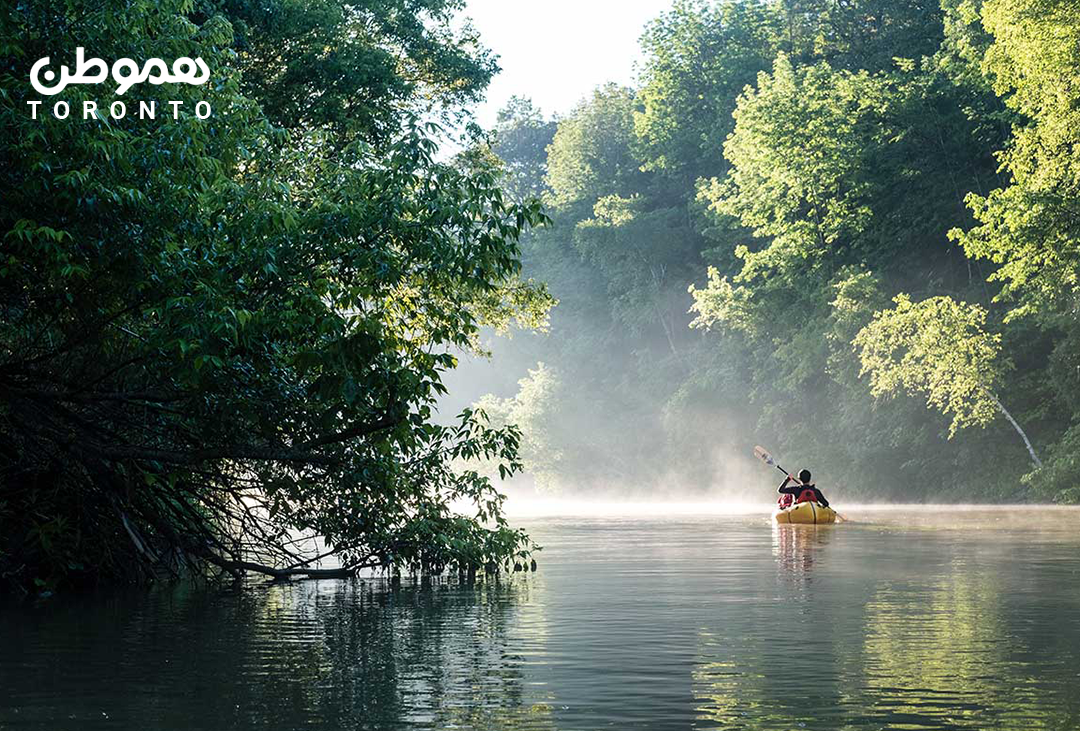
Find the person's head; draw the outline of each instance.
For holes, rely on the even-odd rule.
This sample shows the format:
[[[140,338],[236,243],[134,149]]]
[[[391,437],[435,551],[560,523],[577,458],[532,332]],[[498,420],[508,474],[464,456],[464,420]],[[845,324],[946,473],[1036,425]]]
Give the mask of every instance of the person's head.
[[[811,479],[811,473],[808,469],[803,469],[799,472],[798,477],[801,482],[805,484],[809,483]]]

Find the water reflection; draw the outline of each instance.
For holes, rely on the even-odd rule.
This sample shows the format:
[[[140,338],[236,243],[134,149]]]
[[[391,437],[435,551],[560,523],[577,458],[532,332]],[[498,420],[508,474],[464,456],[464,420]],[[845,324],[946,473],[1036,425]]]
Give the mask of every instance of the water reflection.
[[[832,539],[837,525],[824,525],[774,524],[772,528],[773,536],[773,554],[777,560],[781,575],[797,584],[810,582],[814,565],[819,553]]]
[[[873,516],[842,526],[774,526],[763,516],[553,520],[528,526],[546,548],[539,573],[467,584],[446,581],[395,588],[382,582],[305,582],[220,591],[182,587],[79,598],[42,607],[0,607],[0,731],[31,729],[492,729],[526,731],[597,729],[812,729],[1074,730],[1080,727],[1080,534],[1080,511],[1031,516],[1027,524],[1002,523],[993,516],[954,513],[937,519],[927,511],[912,525]]]
[[[365,728],[508,728],[522,715],[528,716],[530,729],[550,726],[541,722],[550,710],[524,699],[520,647],[537,639],[528,637],[531,623],[518,616],[518,607],[530,606],[528,581],[511,579],[464,586],[452,581],[392,590],[377,583],[313,582],[255,587],[230,593],[178,589],[117,597],[85,611],[69,607],[21,618],[46,625],[48,632],[13,632],[10,620],[0,630],[0,647],[4,648],[0,729],[19,727],[64,728]],[[66,662],[37,662],[44,654]]]
[[[762,571],[753,595],[739,623],[709,621],[699,633],[698,659],[693,676],[698,715],[695,727],[714,729],[759,729],[836,728],[838,700],[836,687],[822,680],[836,661],[832,627],[836,621],[820,598],[832,592],[827,587],[817,592],[814,573],[818,568],[828,571],[827,556],[835,537],[834,526],[796,525],[771,525],[771,543],[774,571]]]
[[[891,729],[1078,728],[1076,693],[1067,694],[1073,700],[1062,709],[1042,702],[1076,680],[1078,667],[1072,664],[1071,679],[1062,676],[1061,650],[1077,659],[1077,650],[1060,647],[1042,656],[1032,652],[1030,642],[1043,633],[1057,634],[1053,625],[1072,620],[1070,615],[1047,614],[1039,607],[1035,618],[1028,602],[1025,617],[1019,619],[1010,601],[1030,579],[1022,574],[1001,571],[1000,552],[991,548],[980,555],[953,549],[954,555],[929,577],[884,583],[866,605],[866,635],[863,648],[862,673],[865,684],[861,698],[872,716],[889,720]],[[1058,635],[1059,640],[1075,648],[1078,638],[1074,628]],[[1049,589],[1057,604],[1062,598],[1059,586]],[[1076,607],[1077,592],[1070,590],[1066,594],[1072,607]]]
[[[985,723],[1001,689],[994,678],[1002,673],[1012,643],[1001,616],[1001,579],[996,571],[957,558],[928,581],[883,585],[866,606],[866,635],[864,646],[866,693],[874,698],[871,711],[894,719],[894,727],[906,729],[937,728],[968,721]]]
[[[698,634],[697,664],[692,675],[701,729],[1005,729],[1080,729],[1080,695],[1071,691],[1080,675],[1080,621],[1076,614],[1080,591],[1062,582],[1062,565],[1080,566],[1075,531],[1057,533],[1058,540],[1029,544],[1027,531],[987,533],[919,528],[915,534],[888,524],[859,526],[773,526],[772,543],[777,579],[774,591],[762,584],[739,623],[708,621]],[[1045,638],[1057,634],[1057,647]]]

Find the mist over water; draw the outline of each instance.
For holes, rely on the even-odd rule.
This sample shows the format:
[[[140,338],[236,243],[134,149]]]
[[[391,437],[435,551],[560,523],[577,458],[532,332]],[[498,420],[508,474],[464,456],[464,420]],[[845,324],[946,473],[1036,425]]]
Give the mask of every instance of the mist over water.
[[[784,475],[771,468],[765,468],[751,454],[755,436],[742,427],[752,418],[748,406],[737,416],[732,409],[682,406],[677,418],[701,427],[677,444],[666,419],[664,397],[644,392],[632,365],[624,361],[597,361],[587,375],[559,363],[558,313],[551,333],[513,333],[511,337],[489,334],[482,344],[489,354],[458,353],[459,365],[444,377],[449,392],[439,400],[439,418],[449,420],[464,408],[482,407],[495,424],[515,423],[523,432],[524,472],[499,485],[516,502],[523,501],[545,511],[558,505],[585,506],[599,500],[633,503],[691,503],[735,505],[768,504]],[[605,391],[613,380],[624,385],[636,403],[613,404]],[[538,367],[552,379],[549,388],[531,390]],[[584,402],[578,398],[583,385],[574,380],[580,376],[591,380]],[[829,494],[843,494],[846,490],[834,485]]]
[[[1048,526],[1056,530],[1068,531],[1080,520],[1080,507],[1021,504],[975,504],[879,503],[843,503],[842,510],[848,521],[882,526],[897,525],[947,527],[951,518],[964,528],[993,527],[1006,527],[1011,530],[1036,529]],[[603,518],[676,518],[686,516],[712,516],[720,518],[767,517],[776,507],[776,503],[759,500],[695,500],[691,499],[645,500],[574,497],[529,497],[524,490],[510,489],[505,507],[507,515],[518,519],[576,517]]]
[[[960,432],[950,440],[937,414],[905,406],[903,419],[910,423],[897,426],[884,411],[877,422],[881,429],[941,433],[933,454],[895,449],[870,462],[839,432],[829,447],[812,447],[832,430],[833,405],[822,405],[819,433],[807,442],[805,425],[781,432],[750,394],[720,383],[709,397],[697,401],[680,395],[685,387],[665,381],[670,375],[662,363],[643,375],[641,362],[601,357],[585,365],[567,359],[561,305],[554,310],[550,333],[487,334],[481,343],[487,354],[458,352],[459,366],[445,374],[448,392],[439,402],[439,419],[449,421],[464,408],[482,408],[495,425],[513,423],[522,430],[524,472],[500,484],[500,490],[545,512],[561,505],[585,509],[598,499],[617,503],[702,504],[708,512],[726,509],[715,505],[771,505],[784,474],[754,459],[752,449],[764,442],[789,472],[810,468],[814,481],[831,501],[872,505],[879,503],[958,504],[1037,502],[1042,498],[1012,476],[990,477],[972,488],[969,474],[953,480],[953,465],[968,460],[985,436],[976,432]],[[620,347],[635,348],[633,337],[619,335]],[[937,476],[933,481],[918,477],[928,472]],[[495,477],[494,464],[488,464],[487,473]]]

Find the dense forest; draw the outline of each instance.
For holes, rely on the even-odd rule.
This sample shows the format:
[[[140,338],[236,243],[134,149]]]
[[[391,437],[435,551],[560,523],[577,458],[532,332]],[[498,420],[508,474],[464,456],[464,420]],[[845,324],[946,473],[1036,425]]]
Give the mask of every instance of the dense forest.
[[[0,375],[0,583],[36,592],[101,579],[139,580],[195,573],[343,576],[365,567],[472,573],[523,564],[532,544],[501,518],[502,498],[488,478],[457,466],[478,456],[499,460],[506,474],[518,469],[516,429],[493,429],[467,411],[450,424],[429,418],[457,349],[470,348],[484,326],[541,324],[551,302],[543,287],[521,281],[518,239],[523,231],[545,220],[538,203],[506,200],[491,172],[465,170],[438,160],[437,124],[452,129],[479,98],[497,67],[470,27],[456,22],[463,4],[454,0],[209,0],[37,1],[6,3],[0,14]],[[212,76],[205,85],[143,83],[123,97],[132,113],[115,117],[116,85],[79,83],[46,100],[46,110],[63,101],[76,111],[63,118],[44,110],[35,120],[27,103],[40,97],[27,81],[39,58],[66,72],[78,48],[103,61],[200,58]],[[183,104],[180,113],[140,119],[135,103]],[[324,548],[339,564],[321,569],[310,561]],[[200,101],[214,110],[206,120],[192,112]],[[90,100],[99,112],[80,114]]]
[[[541,197],[553,223],[524,236],[524,274],[547,284],[557,300],[548,333],[493,341],[497,367],[521,379],[516,392],[488,395],[477,403],[496,422],[521,426],[523,462],[541,489],[648,493],[740,490],[739,458],[757,442],[774,445],[788,463],[812,466],[819,484],[848,499],[976,501],[1079,500],[1080,448],[1080,291],[1080,6],[1059,0],[869,0],[841,3],[829,0],[679,2],[644,29],[637,86],[603,85],[565,116],[548,119],[524,96],[505,107],[492,134],[464,156],[474,165],[501,170],[504,183],[519,200]]]
[[[644,29],[637,86],[603,85],[566,115],[548,119],[521,92],[486,132],[469,121],[499,65],[463,16],[464,0],[68,0],[7,3],[0,13],[0,583],[37,591],[104,578],[134,580],[198,573],[340,576],[365,568],[469,573],[528,567],[532,542],[505,522],[496,481],[525,469],[542,489],[712,492],[743,483],[738,461],[756,441],[814,469],[818,482],[846,499],[1080,501],[1073,479],[1080,461],[1078,270],[1080,260],[1080,26],[1075,3],[1062,0],[916,0],[679,2]],[[70,85],[60,96],[74,114],[30,114],[32,65],[71,63],[76,46],[101,59],[202,58],[213,79],[205,85],[143,83],[126,101],[183,104],[183,113],[155,118],[105,114],[120,93],[112,84]],[[490,349],[510,392],[487,396],[450,419],[444,398],[460,355]],[[214,108],[209,119],[191,113],[199,101]],[[466,138],[451,155],[439,140]]]

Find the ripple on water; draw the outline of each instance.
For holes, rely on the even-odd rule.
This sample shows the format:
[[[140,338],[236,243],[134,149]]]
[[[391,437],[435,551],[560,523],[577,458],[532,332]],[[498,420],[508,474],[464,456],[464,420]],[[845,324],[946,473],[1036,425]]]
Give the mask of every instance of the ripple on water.
[[[178,587],[71,599],[43,606],[0,609],[0,730],[17,729],[646,729],[1080,729],[1080,542],[1077,511],[924,509],[902,520],[896,508],[847,510],[857,523],[827,527],[773,526],[761,515],[700,515],[544,518],[525,522],[544,548],[538,573],[464,584],[451,580],[391,587],[379,581],[257,585],[233,592]]]

